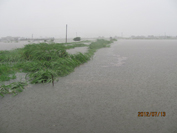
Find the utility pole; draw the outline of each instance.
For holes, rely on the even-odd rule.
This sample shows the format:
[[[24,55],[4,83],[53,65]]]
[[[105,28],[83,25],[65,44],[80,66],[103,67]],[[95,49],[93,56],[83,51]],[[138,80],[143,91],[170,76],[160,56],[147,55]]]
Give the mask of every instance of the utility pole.
[[[66,44],[67,42],[67,23],[66,25]]]
[[[76,38],[77,36],[77,31],[76,33]]]
[[[32,35],[32,42],[33,40],[33,33]]]

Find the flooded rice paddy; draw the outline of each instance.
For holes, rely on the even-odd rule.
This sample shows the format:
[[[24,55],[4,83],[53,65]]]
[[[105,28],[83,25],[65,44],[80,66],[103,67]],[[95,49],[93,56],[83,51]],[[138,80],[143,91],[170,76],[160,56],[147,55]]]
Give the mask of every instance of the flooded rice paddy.
[[[53,88],[51,84],[40,84],[28,86],[22,93],[14,97],[10,95],[5,96],[4,98],[0,97],[0,132],[5,133],[33,133],[79,133],[77,132],[85,133],[126,133],[130,132],[141,133],[147,133],[151,132],[160,133],[170,133],[177,132],[177,113],[176,115],[177,106],[177,40],[120,40],[112,44],[110,48],[102,48],[96,52],[92,60],[76,68],[74,72],[65,77],[60,78]],[[166,112],[166,117],[138,117],[138,112]]]

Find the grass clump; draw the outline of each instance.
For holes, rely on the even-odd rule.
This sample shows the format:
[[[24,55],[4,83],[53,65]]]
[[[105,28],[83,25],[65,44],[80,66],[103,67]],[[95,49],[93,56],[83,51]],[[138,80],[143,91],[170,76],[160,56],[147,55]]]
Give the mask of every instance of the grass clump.
[[[59,45],[55,44],[39,43],[41,44],[30,44],[25,46],[24,49],[22,56],[26,60],[44,60],[49,61],[53,59],[65,57],[68,55],[66,51],[66,47],[64,45],[58,44]]]
[[[1,64],[3,61],[4,63],[8,62],[9,63],[21,61],[24,59],[22,58],[21,57],[21,53],[22,55],[21,51],[22,52],[20,48],[18,49],[17,49],[9,51],[0,51],[0,60]]]
[[[13,94],[14,96],[18,94],[18,93],[23,91],[24,90],[24,86],[28,85],[27,84],[26,82],[14,82],[8,85],[1,85],[0,88],[0,94],[3,98],[4,96],[4,94]]]
[[[11,65],[6,63],[7,64],[0,64],[0,81],[9,81],[11,79],[15,79],[16,78],[15,74],[14,69]]]
[[[66,76],[67,75],[73,71],[74,71],[74,68],[87,61],[90,59],[88,56],[81,53],[77,53],[79,54],[69,55],[67,57],[61,58],[56,59],[58,60],[44,61],[46,60],[39,61],[27,62],[23,64],[22,63],[21,69],[22,67],[23,71],[28,73],[28,76],[31,83],[47,83],[52,82],[53,86],[54,84],[54,80],[58,77]],[[30,66],[32,67],[29,67]]]
[[[92,42],[89,46],[90,49],[97,49],[105,47],[109,47],[111,45],[108,45],[114,41],[110,41],[102,39],[97,39],[97,41],[96,42]]]

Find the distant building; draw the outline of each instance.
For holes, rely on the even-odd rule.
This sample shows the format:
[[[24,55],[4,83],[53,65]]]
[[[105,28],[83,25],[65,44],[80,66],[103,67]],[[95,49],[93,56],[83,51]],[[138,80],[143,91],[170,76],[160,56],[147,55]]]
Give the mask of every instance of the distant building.
[[[18,41],[19,39],[19,37],[14,37],[8,36],[6,37],[1,37],[0,41],[1,40],[2,41]]]

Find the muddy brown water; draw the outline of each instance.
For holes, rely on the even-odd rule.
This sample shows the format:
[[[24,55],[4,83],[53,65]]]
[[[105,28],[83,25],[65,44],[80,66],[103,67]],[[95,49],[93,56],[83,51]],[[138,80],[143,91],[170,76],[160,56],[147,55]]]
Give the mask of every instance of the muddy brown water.
[[[102,48],[96,52],[92,60],[76,68],[74,72],[65,77],[59,78],[59,82],[57,82],[53,88],[51,84],[42,84],[32,85],[28,87],[20,94],[14,97],[10,95],[5,96],[4,98],[0,97],[0,133],[92,133],[127,133],[131,132],[136,133],[147,133],[151,132],[160,133],[172,133],[177,132],[177,113],[177,66],[177,40],[120,40],[112,44],[110,48]],[[166,117],[138,117],[138,112],[166,112]]]

